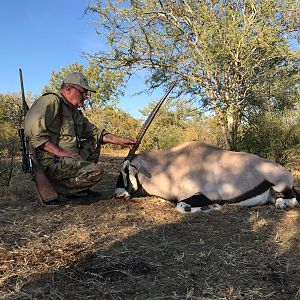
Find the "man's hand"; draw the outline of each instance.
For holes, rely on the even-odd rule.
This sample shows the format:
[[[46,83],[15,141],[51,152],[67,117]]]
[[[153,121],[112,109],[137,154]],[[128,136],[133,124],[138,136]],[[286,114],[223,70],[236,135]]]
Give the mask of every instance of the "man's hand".
[[[136,143],[136,139],[129,137],[123,137],[119,136],[109,133],[110,134],[106,134],[103,138],[103,142],[106,143],[115,144],[127,147],[131,147],[130,148]]]
[[[67,157],[77,160],[82,160],[82,157],[78,154],[74,152],[70,151],[61,150],[57,155],[56,153],[56,156],[63,157]]]
[[[122,140],[120,144],[121,145],[128,147],[130,147],[130,148],[136,143],[136,139],[130,138],[130,137],[128,138],[122,138]]]
[[[58,147],[54,144],[52,142],[48,141],[41,146],[43,150],[51,153],[58,157],[68,157],[77,160],[82,160],[82,157],[78,154],[74,152],[70,151],[67,151],[59,147]]]

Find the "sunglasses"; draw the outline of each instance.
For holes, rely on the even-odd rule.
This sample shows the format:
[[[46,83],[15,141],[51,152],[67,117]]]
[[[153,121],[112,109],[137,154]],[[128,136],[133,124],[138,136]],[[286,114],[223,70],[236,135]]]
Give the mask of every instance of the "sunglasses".
[[[85,96],[83,95],[89,96],[89,91],[87,90],[83,90],[80,88],[77,87],[79,86],[71,85],[70,83],[70,86],[77,90],[77,91],[81,93],[81,95],[82,95]]]

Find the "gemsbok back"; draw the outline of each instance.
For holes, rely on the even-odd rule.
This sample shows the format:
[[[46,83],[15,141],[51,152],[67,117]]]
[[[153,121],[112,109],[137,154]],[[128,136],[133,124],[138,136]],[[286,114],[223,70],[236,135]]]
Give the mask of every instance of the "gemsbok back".
[[[297,207],[299,199],[294,187],[292,174],[286,169],[280,165],[252,154],[225,150],[200,141],[191,141],[166,151],[153,150],[144,152],[135,156],[131,161],[125,160],[117,182],[115,197],[129,197],[140,188],[150,195],[156,196],[168,200],[178,202],[176,208],[180,213],[191,213],[199,211],[207,211],[220,208],[224,204],[232,204],[242,206],[252,206],[263,205],[269,202],[273,202],[277,208]]]

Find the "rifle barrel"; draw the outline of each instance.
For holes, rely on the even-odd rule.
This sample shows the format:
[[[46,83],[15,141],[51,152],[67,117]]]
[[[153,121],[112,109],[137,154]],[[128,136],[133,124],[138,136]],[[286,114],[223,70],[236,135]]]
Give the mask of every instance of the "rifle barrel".
[[[22,102],[22,110],[23,116],[25,116],[27,112],[29,109],[29,108],[26,102],[25,97],[24,87],[23,80],[22,71],[20,67],[19,71],[20,81],[21,88]]]

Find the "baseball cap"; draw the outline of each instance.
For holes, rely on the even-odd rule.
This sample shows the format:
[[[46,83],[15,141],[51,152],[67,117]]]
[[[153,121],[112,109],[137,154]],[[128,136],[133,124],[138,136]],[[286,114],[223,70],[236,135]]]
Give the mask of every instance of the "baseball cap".
[[[92,92],[96,92],[96,91],[92,89],[89,85],[85,75],[79,72],[74,72],[69,74],[64,78],[63,83],[66,84],[72,84],[80,86],[83,88]]]

